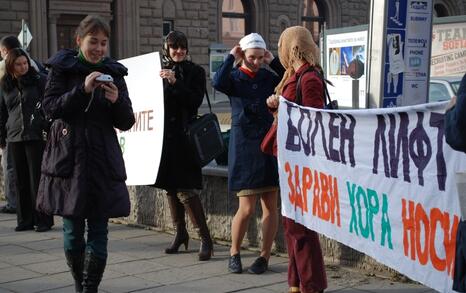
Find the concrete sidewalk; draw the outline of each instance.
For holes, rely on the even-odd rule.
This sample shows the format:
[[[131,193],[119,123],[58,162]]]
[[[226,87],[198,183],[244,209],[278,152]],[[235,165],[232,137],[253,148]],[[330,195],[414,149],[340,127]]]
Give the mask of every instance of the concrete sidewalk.
[[[172,292],[176,293],[187,292],[248,292],[257,293],[286,292],[287,258],[279,257],[271,257],[270,270],[262,275],[253,275],[246,273],[239,275],[227,273],[228,246],[215,245],[215,255],[211,261],[198,262],[196,250],[199,245],[198,241],[191,240],[188,252],[168,256],[162,252],[171,240],[171,235],[155,231],[111,223],[109,237],[109,257],[100,292]],[[62,245],[61,218],[57,217],[52,231],[41,233],[32,231],[14,232],[16,224],[16,215],[0,214],[0,293],[13,292],[73,292],[74,288],[72,278],[65,263]],[[336,266],[327,265],[329,287],[326,292],[360,293],[365,292],[394,293],[418,293],[435,291],[420,285],[411,283],[400,283],[384,278],[366,275],[360,272]],[[256,252],[242,251],[243,265],[247,268],[257,256]]]

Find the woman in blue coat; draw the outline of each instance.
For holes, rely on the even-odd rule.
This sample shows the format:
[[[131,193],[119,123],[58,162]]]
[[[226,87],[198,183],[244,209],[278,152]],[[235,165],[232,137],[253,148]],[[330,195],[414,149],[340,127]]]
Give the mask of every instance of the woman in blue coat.
[[[248,226],[248,222],[255,209],[257,198],[261,198],[262,214],[262,245],[260,257],[256,259],[249,269],[250,273],[261,274],[267,270],[272,245],[277,231],[278,215],[277,207],[278,183],[277,163],[274,157],[261,152],[260,145],[265,135],[273,122],[273,116],[269,113],[265,100],[273,93],[275,86],[279,83],[284,71],[278,59],[274,59],[273,55],[266,49],[266,45],[262,37],[255,32],[242,38],[239,45],[234,47],[223,64],[218,70],[213,80],[213,85],[215,89],[224,93],[229,96],[232,112],[231,135],[229,145],[229,156],[228,161],[229,169],[228,182],[230,190],[236,192],[239,198],[239,208],[232,222],[232,243],[228,268],[231,273],[242,273],[242,267],[240,253],[240,247]],[[269,65],[276,73],[262,67],[263,62]]]
[[[447,143],[455,150],[466,153],[466,137],[465,133],[466,125],[466,73],[462,79],[460,86],[457,93],[457,97],[453,97],[446,109],[445,118],[445,138]],[[466,292],[466,221],[463,219],[459,224],[457,228],[456,243],[456,249],[455,264],[453,282],[453,290],[460,292]]]

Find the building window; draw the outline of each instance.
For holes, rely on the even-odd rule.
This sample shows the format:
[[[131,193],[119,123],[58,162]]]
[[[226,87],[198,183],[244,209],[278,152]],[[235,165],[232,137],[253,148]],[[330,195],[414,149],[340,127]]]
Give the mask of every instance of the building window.
[[[323,10],[322,6],[320,5],[319,1],[315,0],[303,0],[302,21],[302,26],[306,27],[312,34],[315,42],[318,44],[319,40],[319,35],[321,28],[325,21]]]
[[[236,44],[238,44],[240,39],[245,35],[251,33],[251,5],[250,1],[242,0],[224,0],[222,6],[222,42],[228,47],[232,47]]]
[[[164,20],[163,23],[163,37],[165,37],[173,30],[174,24],[173,20]]]
[[[434,7],[434,16],[437,17],[444,17],[449,16],[449,14],[447,8],[442,4],[435,4]]]
[[[57,20],[57,50],[71,48],[76,48],[76,43],[75,34],[76,30],[79,25],[81,20],[86,16],[84,15],[80,15],[62,14]]]

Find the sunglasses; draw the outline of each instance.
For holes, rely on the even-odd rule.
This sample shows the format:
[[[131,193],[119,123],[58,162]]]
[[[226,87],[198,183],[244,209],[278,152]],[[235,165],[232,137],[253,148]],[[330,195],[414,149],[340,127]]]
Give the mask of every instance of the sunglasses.
[[[170,46],[168,47],[174,50],[178,50],[179,48],[183,50],[186,50],[187,49],[186,46],[175,44],[171,44],[167,45]]]

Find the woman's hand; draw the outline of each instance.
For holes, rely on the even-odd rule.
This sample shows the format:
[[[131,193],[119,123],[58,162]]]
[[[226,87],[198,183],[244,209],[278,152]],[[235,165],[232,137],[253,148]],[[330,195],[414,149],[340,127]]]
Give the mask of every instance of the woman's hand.
[[[274,109],[278,108],[279,102],[279,97],[275,94],[273,94],[267,98],[266,103],[268,107]]]
[[[272,53],[268,50],[266,48],[264,56],[264,61],[266,64],[270,64],[273,60],[275,58]]]
[[[447,105],[445,111],[447,111],[453,108],[454,106],[455,108],[456,102],[457,97],[455,96],[453,96],[450,101]]]
[[[162,69],[159,74],[161,78],[166,79],[169,83],[169,84],[173,85],[176,81],[175,75],[175,71],[174,71],[170,69]]]
[[[105,83],[101,85],[101,87],[105,92],[105,98],[109,100],[112,104],[115,103],[118,98],[118,89],[116,85],[112,82],[108,83]]]
[[[243,54],[243,52],[240,46],[238,45],[236,45],[231,49],[230,54],[234,56],[235,60],[237,60],[241,58]]]
[[[92,72],[87,76],[86,77],[84,83],[84,91],[88,94],[90,93],[96,88],[103,83],[99,82],[95,81],[95,79],[103,73],[95,71],[93,72]]]

